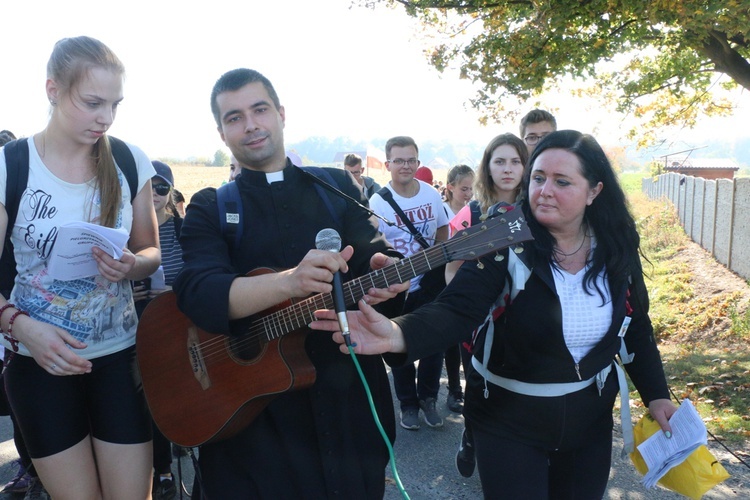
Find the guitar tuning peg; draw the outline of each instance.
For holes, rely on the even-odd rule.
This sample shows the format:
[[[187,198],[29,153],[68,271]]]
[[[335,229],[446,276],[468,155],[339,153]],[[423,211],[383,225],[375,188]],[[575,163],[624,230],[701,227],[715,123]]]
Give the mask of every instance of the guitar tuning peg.
[[[506,207],[501,207],[497,209],[497,212],[500,214],[504,214],[508,211]]]
[[[477,261],[477,268],[481,270],[484,269],[485,266],[484,265],[481,261]]]
[[[463,222],[461,224],[463,228],[465,228],[469,227],[469,222],[467,221],[461,221]]]
[[[484,213],[480,215],[479,219],[480,221],[484,221],[488,218],[488,214],[486,213]]]
[[[496,254],[494,258],[495,261],[500,262],[504,260],[506,258],[501,254]]]
[[[524,250],[523,246],[517,246],[513,249],[516,254],[519,254],[523,252]]]

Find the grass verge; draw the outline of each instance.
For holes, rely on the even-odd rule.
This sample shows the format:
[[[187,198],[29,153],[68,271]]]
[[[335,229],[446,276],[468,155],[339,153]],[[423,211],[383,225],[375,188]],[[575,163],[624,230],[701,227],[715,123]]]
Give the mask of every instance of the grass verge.
[[[734,449],[746,448],[750,434],[750,351],[747,347],[750,336],[750,310],[740,306],[741,300],[748,293],[736,291],[705,295],[697,294],[692,281],[694,269],[676,257],[689,241],[680,224],[674,208],[667,202],[649,200],[645,195],[628,188],[631,207],[638,224],[643,250],[650,263],[644,261],[651,302],[650,315],[664,361],[664,367],[670,387],[678,399],[689,398],[697,408],[710,432]],[[644,410],[637,393],[633,391],[630,403],[638,417]]]

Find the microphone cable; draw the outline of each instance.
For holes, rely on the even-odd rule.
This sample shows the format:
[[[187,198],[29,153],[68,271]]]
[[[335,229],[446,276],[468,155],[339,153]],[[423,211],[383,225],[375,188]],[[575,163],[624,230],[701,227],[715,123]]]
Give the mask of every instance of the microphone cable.
[[[381,423],[374,404],[371,391],[365,377],[357,358],[352,345],[348,345],[349,353],[356,368],[365,390],[370,409],[377,427],[388,450],[390,461],[390,465],[396,485],[403,499],[408,500],[410,498],[402,483],[397,470],[394,451],[389,439]]]

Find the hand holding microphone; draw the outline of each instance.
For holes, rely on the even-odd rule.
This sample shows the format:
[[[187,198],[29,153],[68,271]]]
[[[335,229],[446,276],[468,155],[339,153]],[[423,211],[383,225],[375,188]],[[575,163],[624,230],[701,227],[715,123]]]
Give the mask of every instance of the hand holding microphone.
[[[341,331],[347,346],[351,347],[350,331],[347,318],[341,274],[338,270],[334,273],[332,285],[333,287],[332,295],[334,303],[334,308]],[[316,236],[315,244],[317,249],[333,252],[339,252],[341,248],[341,238],[337,231],[329,227],[318,232]]]

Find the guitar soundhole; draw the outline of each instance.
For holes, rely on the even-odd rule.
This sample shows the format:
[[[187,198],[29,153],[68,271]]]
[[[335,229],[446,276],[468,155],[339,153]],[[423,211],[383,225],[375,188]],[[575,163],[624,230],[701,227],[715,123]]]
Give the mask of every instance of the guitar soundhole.
[[[229,346],[229,351],[236,362],[247,364],[251,364],[260,358],[267,345],[263,339],[256,335],[247,334],[242,336],[230,337],[228,342]]]

